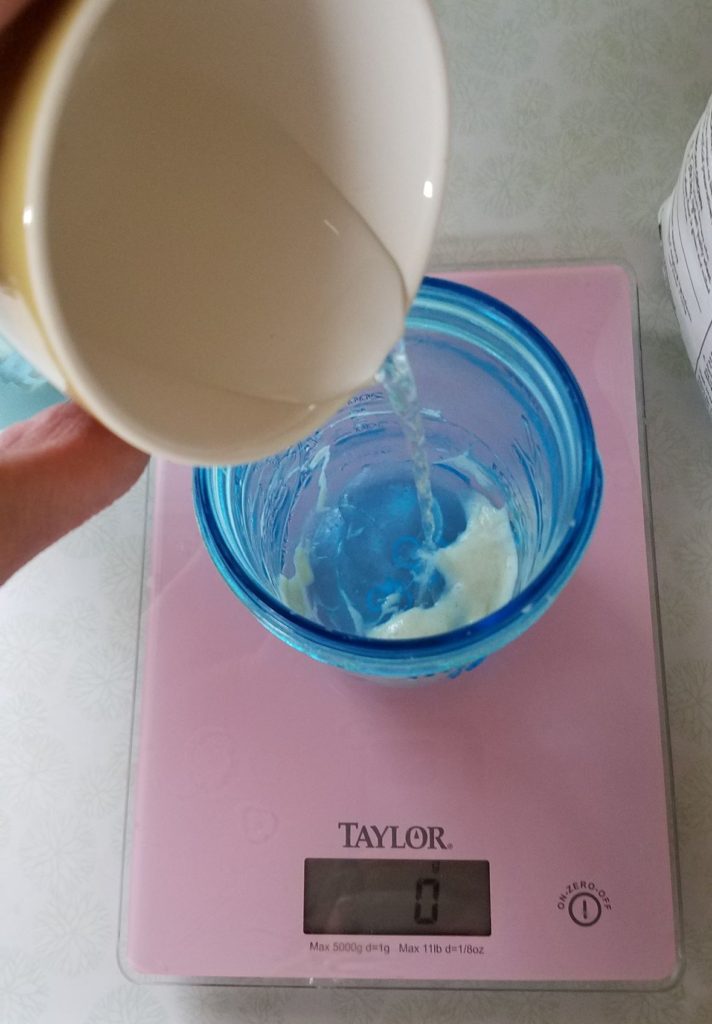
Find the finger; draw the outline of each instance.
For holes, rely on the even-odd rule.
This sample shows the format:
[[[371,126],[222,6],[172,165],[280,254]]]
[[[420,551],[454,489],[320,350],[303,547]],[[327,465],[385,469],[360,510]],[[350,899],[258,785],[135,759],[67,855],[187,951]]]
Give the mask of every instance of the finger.
[[[28,6],[31,0],[0,0],[0,29],[11,22],[18,13],[24,8]]]
[[[137,481],[148,461],[148,456],[126,444],[73,403],[64,403],[43,411],[29,420],[14,425],[0,434],[0,584],[22,565],[59,538],[111,504]]]

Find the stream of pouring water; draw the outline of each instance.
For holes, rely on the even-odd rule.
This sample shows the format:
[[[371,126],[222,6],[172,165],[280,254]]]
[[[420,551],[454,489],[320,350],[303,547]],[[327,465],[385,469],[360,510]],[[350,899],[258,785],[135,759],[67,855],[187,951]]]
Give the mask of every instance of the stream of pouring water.
[[[425,438],[416,384],[402,338],[388,356],[377,374],[377,378],[384,388],[393,409],[398,418],[406,438],[413,469],[414,479],[422,523],[425,552],[435,549],[435,524],[434,501]]]

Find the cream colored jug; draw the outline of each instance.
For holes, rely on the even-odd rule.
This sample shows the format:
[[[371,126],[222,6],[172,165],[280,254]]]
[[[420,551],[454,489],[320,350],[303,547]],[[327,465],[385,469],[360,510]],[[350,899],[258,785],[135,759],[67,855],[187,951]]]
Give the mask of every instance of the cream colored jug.
[[[446,76],[434,18],[425,0],[74,0],[34,10],[16,28],[0,76],[7,102],[0,114],[0,333],[54,383],[128,441],[148,451],[191,463],[236,463],[264,457],[310,432],[371,378],[396,340],[427,263],[442,195],[447,141]]]

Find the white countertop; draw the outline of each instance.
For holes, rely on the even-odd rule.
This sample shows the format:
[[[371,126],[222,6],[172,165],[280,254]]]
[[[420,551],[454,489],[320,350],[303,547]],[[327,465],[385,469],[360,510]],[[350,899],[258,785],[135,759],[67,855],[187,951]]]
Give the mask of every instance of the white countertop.
[[[433,262],[464,265],[572,258],[625,259],[631,264],[639,282],[654,514],[678,816],[686,969],[680,984],[664,993],[430,993],[209,989],[133,986],[119,971],[116,955],[122,846],[143,539],[145,479],[122,501],[38,558],[0,591],[0,1024],[297,1024],[460,1024],[469,1020],[492,1024],[678,1024],[712,1020],[712,428],[687,362],[662,277],[655,212],[675,180],[687,139],[712,91],[712,21],[707,0],[434,0],[450,61],[454,116],[449,183]]]

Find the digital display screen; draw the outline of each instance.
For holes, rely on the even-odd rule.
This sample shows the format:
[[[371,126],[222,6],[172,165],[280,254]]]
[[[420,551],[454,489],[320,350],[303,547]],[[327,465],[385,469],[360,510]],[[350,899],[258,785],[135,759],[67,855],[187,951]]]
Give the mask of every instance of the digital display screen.
[[[455,860],[330,859],[311,858],[305,860],[304,909],[304,934],[335,934],[487,936],[491,934],[490,889],[489,861]]]

